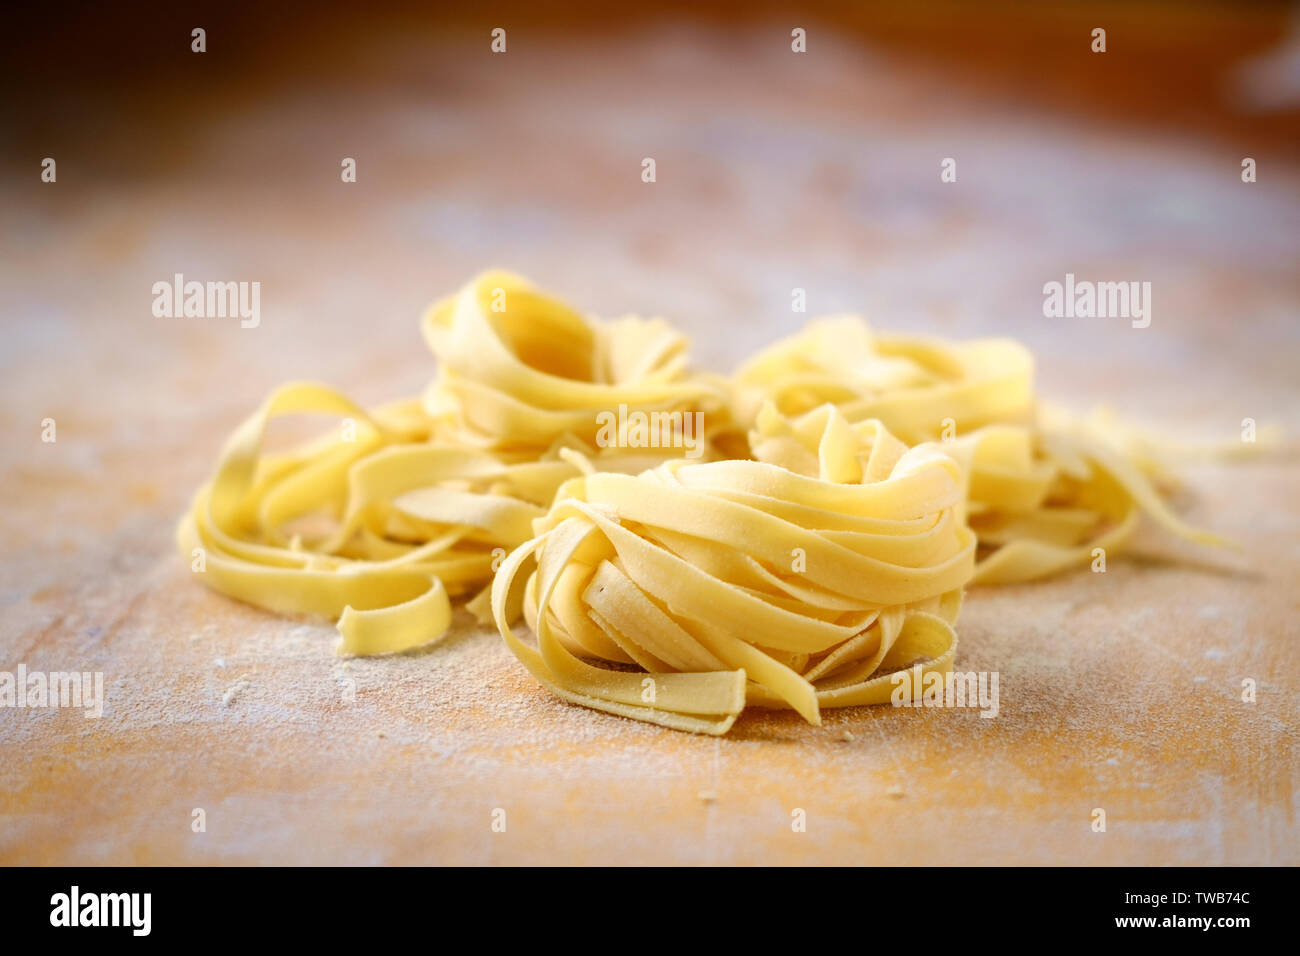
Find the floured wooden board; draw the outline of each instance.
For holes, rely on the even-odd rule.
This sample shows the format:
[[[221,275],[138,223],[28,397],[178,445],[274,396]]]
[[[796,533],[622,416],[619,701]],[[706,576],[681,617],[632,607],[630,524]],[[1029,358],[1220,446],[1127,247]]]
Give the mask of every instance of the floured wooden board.
[[[1099,398],[1163,436],[1235,442],[1245,417],[1295,430],[1300,418],[1297,254],[1300,178],[1278,163],[1251,186],[1239,181],[1239,145],[1184,140],[1047,114],[1010,115],[947,88],[939,96],[925,73],[828,42],[804,62],[765,53],[766,35],[675,32],[574,49],[512,47],[506,65],[468,57],[456,79],[307,94],[281,91],[252,107],[214,114],[166,172],[106,181],[92,164],[64,163],[56,187],[9,178],[5,185],[3,404],[0,669],[102,671],[107,699],[99,720],[68,710],[0,709],[0,863],[1298,863],[1300,472],[1293,455],[1189,468],[1182,505],[1192,521],[1247,543],[1240,557],[1164,548],[1194,562],[1112,560],[1106,573],[971,593],[959,624],[958,670],[999,672],[999,710],[830,710],[818,729],[789,714],[747,713],[724,740],[688,736],[565,705],[539,688],[495,636],[462,617],[441,645],[397,658],[340,661],[330,625],[277,618],[201,589],[172,548],[172,526],[231,428],[283,379],[322,379],[369,403],[416,392],[434,371],[415,327],[421,307],[490,264],[514,269],[596,313],[663,313],[695,338],[697,363],[722,370],[797,325],[790,290],[806,289],[810,314],[857,308],[882,327],[959,336],[1015,334],[1039,355],[1041,391],[1082,408]],[[1065,276],[1153,282],[1153,324],[1042,318],[1042,285]],[[262,324],[152,317],[150,286],[174,275],[262,282]],[[400,78],[437,59],[426,50],[389,51],[383,61]],[[358,183],[339,183],[340,157],[358,157]],[[942,157],[958,157],[958,183],[939,184]],[[644,156],[658,158],[658,182],[639,181]],[[57,442],[40,441],[44,418],[57,422]]]

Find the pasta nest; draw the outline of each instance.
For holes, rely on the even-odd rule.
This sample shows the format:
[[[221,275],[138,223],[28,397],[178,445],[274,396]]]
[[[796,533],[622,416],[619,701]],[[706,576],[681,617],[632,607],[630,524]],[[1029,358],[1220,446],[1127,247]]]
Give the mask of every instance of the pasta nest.
[[[492,611],[509,647],[538,679],[565,700],[678,729],[724,734],[747,704],[793,709],[816,725],[821,708],[886,702],[893,692],[890,672],[919,662],[925,670],[950,671],[957,642],[953,625],[974,564],[975,538],[963,521],[963,476],[958,464],[933,443],[909,448],[876,420],[851,424],[831,405],[792,422],[768,405],[751,436],[756,459],[702,463],[674,461],[637,476],[594,473],[566,482],[533,538],[507,557],[493,583]],[[521,610],[537,638],[536,647],[516,637],[511,625]]]
[[[938,441],[961,465],[966,478],[967,517],[979,540],[979,560],[973,582],[983,584],[1020,582],[1047,577],[1127,548],[1144,512],[1168,532],[1202,544],[1225,545],[1225,540],[1184,523],[1168,506],[1159,486],[1172,484],[1160,457],[1101,413],[1082,419],[1040,402],[1035,395],[1033,357],[1020,343],[1005,338],[953,342],[926,337],[879,334],[855,316],[841,316],[814,321],[798,334],[769,346],[742,366],[733,380],[737,420],[750,423],[767,403],[795,418],[829,401],[851,422],[877,419],[906,442]]]

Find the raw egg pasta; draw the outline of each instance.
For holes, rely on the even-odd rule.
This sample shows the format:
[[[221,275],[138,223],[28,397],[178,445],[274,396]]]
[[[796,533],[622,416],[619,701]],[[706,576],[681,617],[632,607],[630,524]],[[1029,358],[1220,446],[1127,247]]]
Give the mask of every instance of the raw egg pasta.
[[[676,729],[724,734],[746,706],[789,708],[816,724],[822,708],[881,703],[896,695],[891,675],[906,667],[950,673],[958,641],[954,629],[965,585],[1042,578],[1124,547],[1144,513],[1188,540],[1222,543],[1174,516],[1157,487],[1165,477],[1155,446],[1100,418],[1075,419],[1045,407],[1034,395],[1032,356],[1014,340],[948,341],[876,334],[857,318],[825,319],[755,355],[731,380],[690,371],[686,339],[661,319],[591,320],[510,273],[489,271],[426,311],[421,328],[439,369],[423,396],[367,411],[325,386],[300,382],[279,388],[236,430],[177,530],[177,544],[197,577],[211,588],[269,610],[335,618],[344,654],[396,653],[436,640],[449,628],[453,598],[499,629],[510,649],[541,682],[564,700]],[[343,420],[341,430],[286,452],[266,452],[265,433],[274,420],[307,413]],[[535,643],[514,633],[521,616],[535,634]]]
[[[747,704],[794,709],[812,724],[820,723],[820,708],[886,702],[894,691],[888,673],[912,664],[940,672],[951,670],[956,644],[955,623],[963,587],[973,572],[975,539],[962,520],[963,477],[956,463],[932,443],[909,448],[873,420],[852,425],[828,405],[783,431],[773,419],[754,460],[705,463],[671,462],[638,476],[593,473],[566,483],[533,538],[509,555],[493,583],[492,610],[508,646],[538,679],[565,700],[678,729],[724,734]],[[520,639],[511,628],[520,608],[537,638],[536,647]]]
[[[489,272],[426,311],[422,326],[426,341],[439,361],[440,372],[425,394],[425,405],[441,438],[470,446],[538,456],[560,441],[595,450],[595,457],[627,457],[627,451],[644,451],[660,459],[682,456],[686,439],[707,441],[707,435],[682,435],[679,430],[694,427],[698,412],[706,432],[726,425],[727,387],[723,380],[688,374],[686,339],[663,320],[626,317],[602,323],[593,322],[509,272]],[[616,415],[621,406],[674,424],[674,434],[654,446],[629,440],[626,417]],[[602,416],[612,417],[620,426],[601,436]]]
[[[979,539],[980,557],[973,583],[1009,583],[1045,577],[1093,561],[1098,548],[1111,554],[1125,547],[1144,512],[1166,530],[1198,543],[1223,544],[1222,539],[1185,524],[1169,508],[1154,483],[1163,474],[1154,456],[1126,454],[1116,437],[1120,430],[1073,418],[1041,405],[1034,396],[1032,355],[1020,344],[1006,338],[953,343],[934,339],[877,334],[855,317],[840,317],[812,322],[804,331],[764,350],[742,367],[735,378],[737,416],[743,422],[756,420],[765,402],[793,417],[832,402],[850,421],[877,419],[908,442],[936,440],[962,464],[967,478],[968,518]]]
[[[198,578],[213,589],[270,610],[338,618],[344,653],[368,654],[405,650],[443,635],[450,621],[449,597],[483,585],[490,576],[494,548],[507,549],[528,536],[531,520],[544,514],[550,493],[576,469],[561,459],[511,464],[485,452],[428,442],[425,416],[409,403],[369,414],[332,390],[313,384],[290,384],[279,389],[230,437],[213,479],[200,490],[178,529],[178,545]],[[355,426],[355,436],[320,441],[296,452],[262,456],[261,447],[266,426],[278,415],[318,413],[346,416]],[[333,519],[328,529],[309,535],[286,530],[293,522],[324,513]]]

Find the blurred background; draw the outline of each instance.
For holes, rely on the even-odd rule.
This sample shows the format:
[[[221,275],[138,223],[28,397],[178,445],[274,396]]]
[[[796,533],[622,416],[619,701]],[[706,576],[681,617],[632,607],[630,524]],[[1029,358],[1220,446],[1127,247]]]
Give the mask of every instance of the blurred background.
[[[601,4],[401,4],[380,2],[333,11],[219,4],[29,7],[5,33],[4,245],[6,413],[92,415],[110,401],[162,426],[186,409],[158,407],[182,383],[226,424],[286,376],[323,377],[370,400],[417,389],[433,371],[415,329],[420,308],[492,264],[514,269],[597,314],[663,313],[694,336],[700,363],[722,368],[818,312],[861,311],[879,326],[962,335],[1015,333],[1037,350],[1062,389],[1096,392],[1096,356],[1127,370],[1165,368],[1177,394],[1189,372],[1223,390],[1292,380],[1300,283],[1300,16],[1293,5],[1261,3],[656,3],[644,9]],[[150,285],[173,275],[262,282],[262,328],[152,318]],[[1083,278],[1152,281],[1155,321],[1144,331],[1115,320],[1043,319],[1042,285],[1069,272]],[[1147,412],[1173,413],[1179,405],[1156,388]],[[792,288],[807,290],[808,316],[791,313]],[[57,159],[57,185],[40,182],[40,161]],[[340,182],[341,158],[357,159],[358,182]],[[940,183],[939,162],[956,158],[958,182]],[[1242,158],[1258,161],[1258,183],[1241,183]],[[507,30],[507,53],[489,51],[492,28]],[[657,183],[640,181],[642,158],[657,160]],[[207,53],[190,52],[193,27],[206,29]],[[792,28],[807,30],[807,53],[791,52]],[[1107,52],[1091,52],[1093,28],[1107,30]]]
[[[1294,588],[1155,568],[980,595],[963,613],[962,666],[1003,671],[1006,718],[957,724],[875,712],[837,713],[868,728],[860,746],[837,744],[779,716],[754,718],[722,745],[633,725],[551,701],[489,634],[407,660],[356,663],[358,705],[335,708],[330,628],[285,622],[194,587],[172,549],[172,526],[232,428],[280,382],[320,379],[369,404],[418,392],[435,371],[416,326],[423,307],[491,265],[513,269],[596,315],[663,314],[694,338],[697,364],[722,371],[821,312],[858,311],[882,328],[960,336],[1014,334],[1038,355],[1041,392],[1081,409],[1105,400],[1134,422],[1199,440],[1236,442],[1242,419],[1300,425],[1300,19],[1293,4],[1224,2],[584,3],[361,3],[326,9],[207,4],[74,2],[9,8],[1,38],[0,423],[0,585],[3,662],[108,671],[110,710],[93,732],[72,716],[0,718],[0,739],[36,744],[0,770],[0,856],[24,861],[343,860],[500,859],[482,808],[524,792],[542,822],[585,812],[590,825],[563,837],[573,860],[617,860],[633,840],[651,857],[771,860],[789,852],[787,778],[789,749],[759,750],[758,736],[810,740],[799,760],[839,822],[810,837],[824,860],[865,849],[904,861],[1295,862]],[[1257,544],[1257,557],[1294,581],[1300,527],[1292,468],[1244,468],[1203,477],[1197,522]],[[1043,317],[1043,285],[1065,277],[1152,283],[1152,323]],[[261,282],[261,321],[155,318],[151,286],[178,273],[195,280]],[[1283,688],[1292,709],[1244,716],[1232,684],[1244,671]],[[1133,822],[1124,841],[1089,841],[1087,813],[1101,792]],[[194,842],[188,816],[193,805],[221,807],[243,842]],[[705,786],[724,793],[703,831],[655,820],[661,806],[695,821]],[[894,781],[910,798],[885,801],[896,828],[852,816]],[[285,675],[289,657],[317,690],[314,698]],[[242,672],[253,682],[232,709],[228,689]],[[575,765],[607,782],[601,804]],[[357,160],[357,183],[340,182],[343,158]],[[57,444],[40,442],[43,419],[57,420]],[[791,312],[792,289],[806,290],[808,314]],[[57,160],[57,183],[41,182],[43,158]],[[506,53],[490,52],[492,29],[506,30]],[[958,181],[940,182],[940,161],[952,157]],[[641,182],[643,158],[655,158],[657,182]],[[806,53],[791,52],[792,29],[806,30]],[[191,52],[193,28],[206,30],[206,53]],[[1245,157],[1256,160],[1257,182],[1241,181]],[[1092,53],[1094,28],[1106,30],[1106,53]]]

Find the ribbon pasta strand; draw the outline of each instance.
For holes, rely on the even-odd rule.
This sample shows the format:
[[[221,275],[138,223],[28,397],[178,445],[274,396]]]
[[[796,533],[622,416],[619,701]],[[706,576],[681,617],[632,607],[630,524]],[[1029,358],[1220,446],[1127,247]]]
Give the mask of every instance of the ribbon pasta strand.
[[[528,534],[529,523],[545,509],[526,498],[536,491],[538,464],[556,471],[555,484],[574,470],[564,462],[512,465],[481,452],[419,442],[428,426],[402,405],[368,414],[328,387],[301,383],[279,388],[230,438],[212,481],[200,489],[177,531],[178,546],[200,579],[215,590],[273,611],[338,618],[343,653],[368,654],[404,650],[442,635],[450,622],[449,596],[483,583],[491,573],[492,548],[511,548]],[[356,440],[330,439],[293,453],[263,457],[260,450],[267,425],[278,416],[304,412],[348,415],[357,426]],[[285,530],[296,520],[317,517],[323,511],[335,519],[330,529],[310,536]],[[451,490],[447,484],[457,484],[475,491]]]

